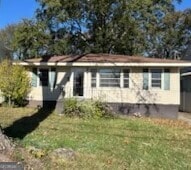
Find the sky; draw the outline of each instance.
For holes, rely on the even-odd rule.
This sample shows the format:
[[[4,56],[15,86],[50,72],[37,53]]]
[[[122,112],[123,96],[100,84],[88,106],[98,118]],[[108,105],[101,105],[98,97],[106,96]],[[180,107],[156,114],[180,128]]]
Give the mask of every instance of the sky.
[[[5,27],[9,24],[17,23],[21,21],[22,21],[23,18],[32,18],[34,17],[34,13],[38,5],[35,0],[0,0],[0,29],[4,28]],[[182,0],[182,2],[181,4],[177,4],[176,2],[176,9],[179,10],[183,10],[187,8],[191,8],[191,0]]]

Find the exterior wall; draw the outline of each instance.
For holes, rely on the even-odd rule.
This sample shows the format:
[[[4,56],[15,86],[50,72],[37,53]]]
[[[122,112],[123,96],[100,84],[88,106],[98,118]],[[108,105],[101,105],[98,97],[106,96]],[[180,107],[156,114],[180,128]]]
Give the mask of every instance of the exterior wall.
[[[98,99],[104,102],[115,103],[130,103],[139,104],[144,103],[151,104],[156,103],[154,104],[180,105],[180,87],[179,68],[172,68],[170,76],[170,90],[156,89],[142,90],[143,82],[142,68],[134,67],[136,68],[130,68],[130,81],[129,88],[111,87],[97,87],[91,88],[91,73],[89,72],[90,68],[84,68],[84,96],[78,98],[93,99]],[[64,85],[64,92],[63,96],[66,98],[73,97],[73,71],[79,68],[59,67],[57,69],[57,79],[55,88],[51,89],[50,87],[40,87],[42,86],[33,87],[29,95],[29,100],[33,100],[40,101],[44,100],[49,101],[53,101],[58,100],[62,98],[62,88]],[[31,76],[31,71],[30,74]]]
[[[125,115],[135,115],[139,116],[152,117],[156,118],[157,117],[164,118],[177,119],[178,117],[178,110],[179,106],[177,105],[170,105],[152,104],[136,104],[120,103],[122,104],[116,103],[109,103],[109,104],[113,110],[117,113]]]
[[[51,101],[60,100],[62,97],[62,95],[67,98],[68,97],[72,97],[71,94],[71,80],[70,82],[71,77],[71,73],[70,69],[66,67],[64,68],[58,67],[56,73],[57,71],[57,78],[55,88],[47,87],[45,87],[39,86],[39,78],[37,78],[37,87],[32,87],[31,91],[28,96],[29,101],[47,101]],[[30,68],[29,71],[29,76],[32,77],[32,68]],[[68,92],[64,94],[63,95],[63,90],[61,89],[66,89],[64,90]],[[47,67],[42,67],[45,68]],[[42,68],[41,66],[40,68]]]
[[[179,105],[180,103],[180,86],[179,69],[177,68],[173,68],[169,71],[171,71],[170,78],[170,90],[156,89],[142,90],[143,84],[143,76],[142,69],[144,68],[140,68],[136,67],[137,68],[131,68],[130,71],[130,83],[129,88],[111,88],[105,87],[91,88],[87,87],[92,90],[88,90],[87,98],[99,99],[105,102],[114,103],[131,103],[138,104],[144,103],[151,104],[156,103],[154,104]],[[88,80],[91,81],[91,76],[92,75],[88,74]]]
[[[76,98],[83,99],[97,99],[104,102],[109,103],[115,111],[128,115],[137,112],[144,116],[159,117],[177,118],[178,108],[180,101],[180,83],[179,68],[170,68],[170,90],[156,89],[143,90],[143,68],[137,67],[131,67],[129,75],[129,88],[109,87],[91,87],[91,78],[90,67],[57,67],[57,77],[56,84],[55,88],[45,87],[39,86],[39,79],[37,82],[38,86],[32,88],[30,93],[28,97],[29,101],[29,105],[35,106],[42,105],[43,101],[49,102],[50,101],[59,101],[64,98],[68,98],[73,97],[73,87],[74,71],[78,71],[78,69],[83,69],[84,73],[84,96]],[[31,69],[30,67],[29,72],[30,76],[32,76]],[[123,67],[120,69],[126,69]],[[62,90],[63,85],[64,89]],[[99,69],[99,67],[96,68]],[[99,76],[98,79],[99,82]]]

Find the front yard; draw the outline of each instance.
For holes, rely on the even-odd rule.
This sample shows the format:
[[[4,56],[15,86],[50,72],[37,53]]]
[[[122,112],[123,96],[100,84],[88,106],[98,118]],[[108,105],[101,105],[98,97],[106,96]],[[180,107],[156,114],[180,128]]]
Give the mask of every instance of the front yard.
[[[43,165],[44,169],[128,169],[191,169],[191,126],[179,121],[139,118],[109,119],[86,120],[75,118],[67,118],[53,113],[42,119],[40,114],[37,114],[37,110],[26,108],[17,108],[13,109],[0,107],[0,123],[2,127],[9,127],[8,132],[16,138],[21,138],[16,140],[18,144],[22,146],[27,152],[29,147],[34,147],[42,150],[45,154],[39,159]],[[61,162],[51,160],[47,155],[57,148],[70,148],[74,150],[76,155],[75,159]],[[24,155],[17,156],[15,152],[15,158],[22,161],[27,161]],[[38,116],[34,116],[35,112]],[[25,119],[20,118],[25,117]]]

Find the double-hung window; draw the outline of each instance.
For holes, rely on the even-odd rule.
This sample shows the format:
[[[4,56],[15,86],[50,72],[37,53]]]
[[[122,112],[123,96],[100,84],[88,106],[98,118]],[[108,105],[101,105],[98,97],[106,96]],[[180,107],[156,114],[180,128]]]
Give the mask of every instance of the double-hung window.
[[[144,90],[148,90],[149,88],[153,88],[166,90],[170,90],[170,69],[161,69],[155,68],[157,69],[153,68],[155,69],[143,69],[143,88]]]
[[[129,69],[112,69],[106,68],[108,69],[91,69],[91,87],[114,87],[129,88],[129,73],[130,73]]]
[[[96,84],[97,78],[97,70],[96,69],[92,69],[91,72],[91,87],[96,87],[96,86],[97,82]]]
[[[156,88],[161,88],[162,83],[161,79],[162,81],[162,69],[151,69],[151,87]]]
[[[123,72],[123,87],[125,88],[129,88],[129,70],[128,69],[124,69]]]
[[[100,87],[120,87],[120,71],[121,73],[120,69],[100,69],[99,73],[100,75]]]

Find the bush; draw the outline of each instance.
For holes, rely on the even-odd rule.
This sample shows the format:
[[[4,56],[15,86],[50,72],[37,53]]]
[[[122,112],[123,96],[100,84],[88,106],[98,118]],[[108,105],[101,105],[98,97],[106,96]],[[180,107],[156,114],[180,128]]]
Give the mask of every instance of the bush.
[[[79,108],[77,100],[73,98],[68,98],[70,99],[65,99],[64,102],[64,114],[67,116],[71,117],[78,116],[79,118],[80,114],[80,108]]]
[[[99,101],[87,100],[81,101],[77,101],[77,99],[71,98],[70,99],[66,99],[64,102],[64,113],[66,116],[73,117],[78,117],[87,119],[91,118],[95,119],[104,118],[102,117],[107,118],[115,116],[112,113],[111,109],[105,104]]]
[[[18,65],[12,65],[10,61],[4,60],[0,65],[0,89],[4,98],[7,103],[17,105],[22,105],[24,100],[26,97],[30,89],[30,80],[25,69],[22,66]]]

